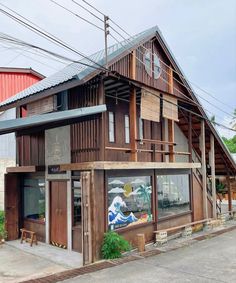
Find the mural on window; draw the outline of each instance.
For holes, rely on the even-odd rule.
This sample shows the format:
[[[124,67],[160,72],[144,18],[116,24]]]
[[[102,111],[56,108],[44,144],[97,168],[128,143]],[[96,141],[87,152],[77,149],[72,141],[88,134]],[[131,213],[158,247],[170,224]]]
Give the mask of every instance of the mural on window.
[[[157,182],[158,204],[158,218],[175,215],[180,213],[185,212],[190,210],[190,206],[189,185],[189,174],[183,174],[181,175],[163,175],[157,176]]]
[[[141,177],[112,177],[108,178],[108,221],[109,229],[112,230],[128,226],[135,225],[152,221],[152,212],[151,201],[152,197],[151,176],[143,176]]]
[[[24,195],[23,193],[24,201],[24,217],[30,219],[38,220],[46,222],[45,221],[45,180],[43,179],[34,179],[26,178],[28,179],[24,179]]]

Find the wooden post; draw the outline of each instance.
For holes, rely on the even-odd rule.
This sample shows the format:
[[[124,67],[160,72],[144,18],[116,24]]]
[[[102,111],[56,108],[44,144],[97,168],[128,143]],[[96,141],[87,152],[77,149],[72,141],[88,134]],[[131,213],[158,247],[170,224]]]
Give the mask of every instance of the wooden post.
[[[168,70],[169,71],[168,80],[168,92],[171,94],[175,93],[174,92],[173,79],[173,71],[171,67],[171,65]],[[170,142],[174,142],[174,121],[169,119],[168,120],[168,139]],[[173,145],[169,145],[169,162],[175,162],[174,151],[174,147]]]
[[[105,161],[105,153],[106,135],[106,129],[105,125],[106,121],[106,117],[107,113],[105,112],[104,111],[101,115],[100,122],[100,145],[99,143],[100,153],[99,160],[101,161]],[[99,105],[104,104],[105,104],[105,99],[104,86],[104,82],[102,78],[99,82],[99,97],[98,101]]]
[[[213,218],[215,219],[217,218],[216,201],[216,190],[215,173],[215,152],[214,141],[214,137],[211,133],[210,140],[211,149],[210,152],[211,156],[210,160],[211,172],[211,177],[212,191],[213,209]]]
[[[206,162],[205,145],[205,121],[203,120],[201,120],[201,154],[202,172],[202,178],[203,196],[203,215],[204,219],[207,219],[208,217],[208,207],[207,190],[207,183],[206,166]]]
[[[191,163],[193,162],[192,157],[192,115],[193,114],[189,113],[188,120],[189,124],[188,133],[188,150],[190,154],[189,157],[189,163]],[[194,207],[193,190],[193,169],[191,169],[190,180],[190,193],[191,201],[192,219],[192,223],[195,219],[194,218]]]
[[[227,170],[227,178],[226,176],[228,191],[228,211],[232,211],[232,198],[231,189],[230,176]]]
[[[130,94],[129,112],[130,118],[130,137],[131,153],[130,160],[133,161],[137,161],[137,115],[136,96],[136,89],[132,86],[131,85]],[[130,73],[131,79],[136,79],[136,51],[134,50],[131,55],[130,68]]]
[[[89,172],[84,171],[86,172],[81,172],[81,178],[82,198],[82,227],[83,239],[82,243],[83,261],[83,265],[89,264],[92,263],[92,244],[91,217],[91,207],[90,198],[91,176],[91,172],[87,171]]]

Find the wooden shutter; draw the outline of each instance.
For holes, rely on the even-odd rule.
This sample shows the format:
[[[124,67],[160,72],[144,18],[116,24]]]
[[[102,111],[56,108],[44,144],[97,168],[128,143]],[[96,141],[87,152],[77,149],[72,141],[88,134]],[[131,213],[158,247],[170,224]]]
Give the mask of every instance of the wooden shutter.
[[[159,122],[160,120],[160,93],[155,91],[151,90],[150,91],[142,89],[141,96],[141,119],[144,119],[156,122]]]
[[[178,102],[176,98],[170,95],[164,94],[163,95],[163,117],[168,119],[173,120],[178,122],[179,121],[178,116]]]

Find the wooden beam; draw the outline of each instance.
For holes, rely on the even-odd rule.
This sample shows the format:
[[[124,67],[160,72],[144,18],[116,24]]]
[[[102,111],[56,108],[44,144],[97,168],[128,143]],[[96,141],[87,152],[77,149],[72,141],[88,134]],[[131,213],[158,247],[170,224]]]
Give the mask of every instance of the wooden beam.
[[[7,167],[6,170],[7,173],[27,173],[40,172],[45,171],[45,166],[18,166],[14,167]]]
[[[129,111],[130,121],[130,141],[131,151],[130,160],[136,162],[137,160],[137,141],[136,143],[137,135],[137,113],[136,94],[136,90],[134,86],[131,86],[130,93]],[[130,69],[130,73],[131,79],[135,80],[136,78],[136,50],[134,50],[131,54]]]
[[[232,199],[231,188],[230,175],[227,170],[227,176],[226,178],[228,190],[228,211],[232,211]]]
[[[105,160],[105,152],[106,134],[106,117],[107,113],[105,112],[103,112],[100,119],[100,142],[99,147],[100,151],[99,158],[101,160]],[[98,101],[99,105],[101,105],[105,104],[105,96],[104,85],[104,81],[102,78],[99,82],[99,87],[98,91],[99,93],[99,97]]]
[[[159,162],[123,162],[119,161],[115,162],[111,161],[95,161],[95,162],[73,163],[60,165],[60,171],[75,170],[109,170],[138,169],[192,169],[201,168],[201,164],[199,163],[177,162],[179,163]]]
[[[213,209],[213,218],[216,219],[217,217],[216,200],[216,190],[215,173],[215,142],[214,137],[211,133],[210,137],[211,149],[210,153],[211,159],[210,157],[211,174],[211,179],[212,191]]]
[[[208,218],[208,208],[207,191],[207,184],[206,167],[206,160],[205,143],[205,122],[202,118],[201,123],[201,137],[200,135],[201,141],[200,143],[201,147],[201,154],[202,172],[202,178],[203,196],[203,216],[204,218]]]
[[[174,93],[173,75],[173,71],[171,67],[171,65],[168,69],[168,92],[172,94]],[[174,143],[174,121],[168,119],[168,138],[169,142]],[[173,162],[175,161],[174,152],[174,146],[170,144],[169,147],[169,151],[170,153],[169,158],[169,162]]]

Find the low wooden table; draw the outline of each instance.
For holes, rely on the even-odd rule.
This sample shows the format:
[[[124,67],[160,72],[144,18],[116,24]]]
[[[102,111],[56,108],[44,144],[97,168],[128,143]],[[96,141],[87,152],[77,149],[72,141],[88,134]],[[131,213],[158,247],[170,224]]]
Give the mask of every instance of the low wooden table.
[[[23,243],[23,241],[30,242],[30,243],[31,248],[34,242],[37,246],[38,242],[37,244],[37,239],[36,232],[31,231],[24,228],[22,228],[21,230],[20,228],[21,234],[21,243]]]

